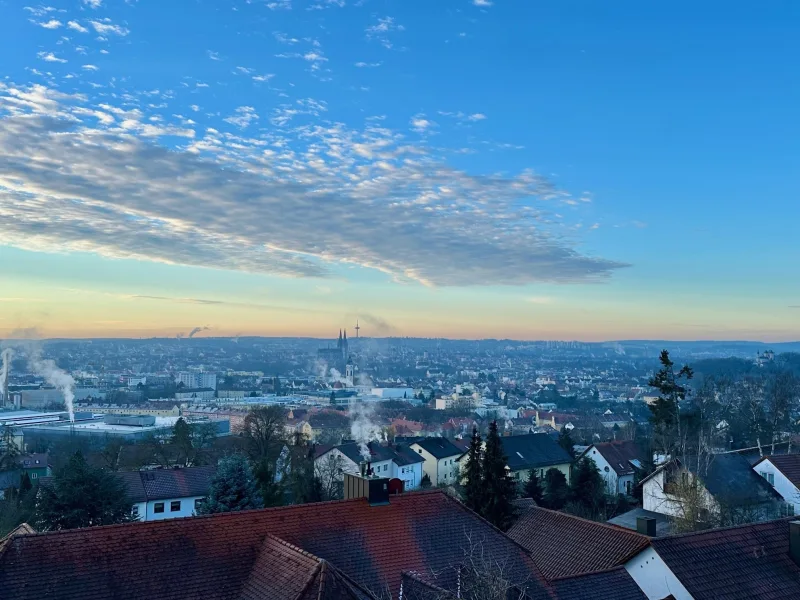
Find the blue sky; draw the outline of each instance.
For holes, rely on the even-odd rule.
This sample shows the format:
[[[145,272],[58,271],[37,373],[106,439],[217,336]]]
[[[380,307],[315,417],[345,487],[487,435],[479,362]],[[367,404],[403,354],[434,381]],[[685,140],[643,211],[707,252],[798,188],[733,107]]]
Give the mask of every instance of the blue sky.
[[[375,335],[597,339],[642,337],[782,340],[800,338],[800,289],[795,224],[800,216],[798,169],[800,6],[791,2],[617,3],[536,1],[286,0],[215,2],[76,0],[30,4],[0,1],[0,244],[0,336],[33,325],[45,335],[170,335],[208,324],[208,334],[325,335],[362,317]]]

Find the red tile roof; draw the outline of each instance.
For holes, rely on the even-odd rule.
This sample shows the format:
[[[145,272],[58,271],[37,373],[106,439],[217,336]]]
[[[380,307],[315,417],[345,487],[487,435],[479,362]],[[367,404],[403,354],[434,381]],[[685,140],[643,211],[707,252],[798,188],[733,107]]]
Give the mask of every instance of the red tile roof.
[[[623,566],[619,566],[610,570],[558,579],[552,582],[559,600],[646,600],[646,596],[631,577]]]
[[[643,464],[645,457],[636,442],[632,441],[612,441],[614,442],[597,443],[587,449],[584,455],[591,458],[591,452],[592,448],[596,449],[610,465],[619,476],[632,474],[636,471],[630,461],[638,461]]]
[[[765,457],[754,465],[754,470],[758,473],[757,465],[764,461],[770,461],[791,483],[800,488],[800,454],[791,454],[787,455],[773,455]]]
[[[471,540],[480,542],[483,550],[501,557],[512,576],[526,583],[532,599],[552,598],[551,592],[529,555],[509,538],[441,491],[409,493],[393,498],[388,506],[371,506],[363,499],[311,504],[225,514],[18,536],[11,539],[0,557],[0,590],[16,599],[55,598],[91,600],[111,597],[123,600],[137,598],[235,600],[258,565],[268,533],[324,560],[366,589],[398,591],[403,571],[442,572],[461,564]]]
[[[632,531],[542,508],[530,508],[508,533],[511,538],[526,548],[545,577],[549,579],[605,570],[622,564],[649,545],[651,539]]]
[[[695,600],[725,599],[730,600],[775,600],[800,597],[800,568],[789,555],[789,529],[792,518],[655,539],[652,543],[654,549]]]

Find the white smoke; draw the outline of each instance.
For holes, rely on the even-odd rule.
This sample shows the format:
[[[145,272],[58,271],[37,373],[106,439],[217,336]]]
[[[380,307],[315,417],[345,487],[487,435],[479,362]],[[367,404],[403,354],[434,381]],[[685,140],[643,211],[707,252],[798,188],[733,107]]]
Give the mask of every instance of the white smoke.
[[[341,372],[336,369],[332,367],[330,370],[330,379],[334,382],[339,382],[345,384],[349,384],[348,380],[342,377]]]
[[[321,379],[324,379],[326,376],[328,368],[327,366],[327,362],[319,358],[314,361],[313,370],[314,374]]]
[[[372,387],[373,383],[370,377],[365,373],[359,372],[357,375],[357,384],[361,386]]]
[[[11,364],[10,366],[13,351],[11,348],[5,348],[0,355],[2,358],[2,366],[0,369],[0,396],[7,401],[8,397],[7,380],[10,373]]]
[[[351,436],[358,443],[360,452],[363,459],[367,461],[371,460],[371,454],[368,445],[369,442],[376,441],[381,442],[384,438],[383,429],[374,419],[374,404],[366,402],[358,402],[360,403],[351,404],[349,410],[349,416],[351,420]]]
[[[42,359],[40,350],[35,349],[29,353],[29,365],[32,371],[43,378],[49,383],[61,391],[64,397],[65,404],[69,415],[70,422],[74,422],[74,395],[75,381],[72,376],[58,367],[52,359]]]

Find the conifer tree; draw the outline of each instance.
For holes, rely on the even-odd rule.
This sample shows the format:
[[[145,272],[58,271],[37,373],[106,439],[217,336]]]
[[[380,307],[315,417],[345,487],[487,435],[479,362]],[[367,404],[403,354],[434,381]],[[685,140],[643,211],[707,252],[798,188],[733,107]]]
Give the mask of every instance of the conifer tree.
[[[217,471],[212,479],[210,492],[201,505],[198,511],[199,514],[210,514],[226,512],[233,512],[259,508],[263,507],[263,501],[251,469],[246,457],[242,455],[233,455],[219,460]]]
[[[489,427],[483,459],[484,495],[481,514],[490,522],[500,529],[505,530],[510,526],[513,518],[513,507],[512,502],[516,494],[516,484],[511,478],[507,469],[507,458],[504,454],[498,428],[497,421],[492,421]]]
[[[465,473],[465,488],[464,493],[466,506],[472,510],[480,514],[483,506],[483,494],[484,490],[483,481],[483,459],[482,442],[481,437],[476,427],[473,427],[472,436],[468,453],[468,458]]]
[[[569,490],[565,475],[559,470],[551,467],[545,474],[545,489],[543,497],[543,505],[547,508],[555,510],[560,510],[566,503]]]
[[[537,505],[542,505],[543,495],[543,488],[535,469],[532,469],[529,474],[529,477],[524,490],[525,497],[533,499]]]

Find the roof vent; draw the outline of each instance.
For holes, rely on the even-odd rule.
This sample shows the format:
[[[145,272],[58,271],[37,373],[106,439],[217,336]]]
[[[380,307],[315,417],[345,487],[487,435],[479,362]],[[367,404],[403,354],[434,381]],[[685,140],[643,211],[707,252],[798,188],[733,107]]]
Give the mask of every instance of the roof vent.
[[[800,520],[794,520],[789,523],[790,530],[789,533],[789,555],[796,564],[800,565]]]
[[[650,537],[656,537],[656,527],[657,523],[655,518],[649,517],[640,516],[636,518],[636,526],[637,532],[643,535]]]

